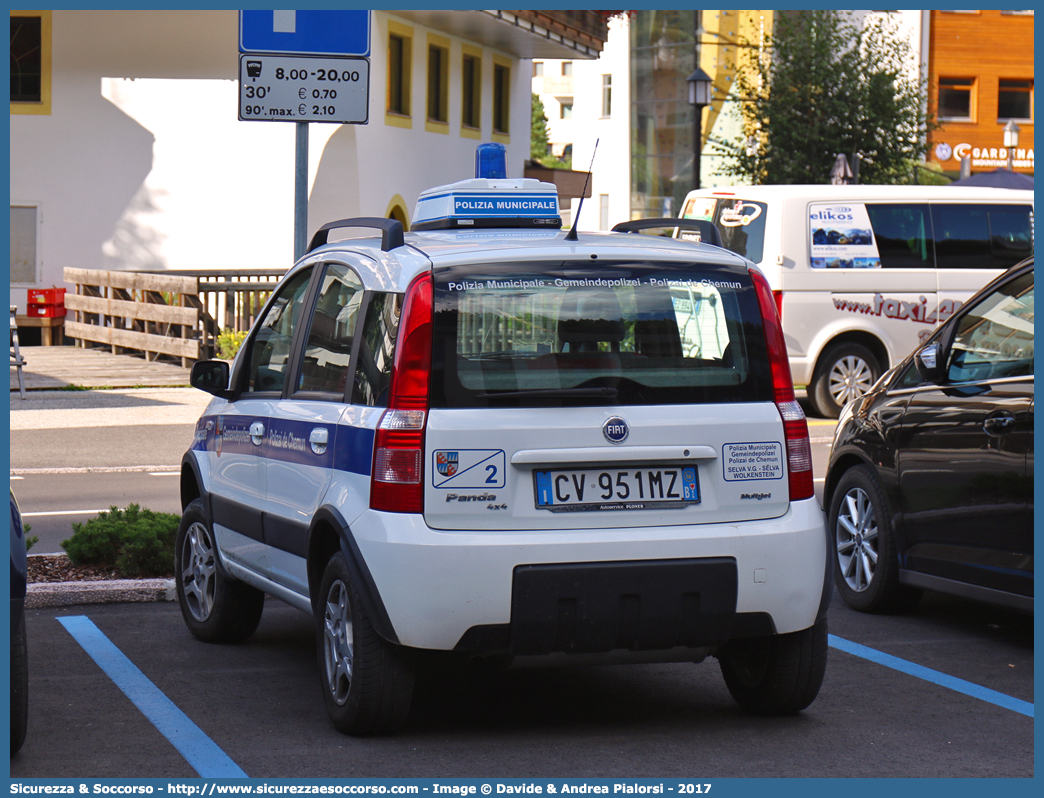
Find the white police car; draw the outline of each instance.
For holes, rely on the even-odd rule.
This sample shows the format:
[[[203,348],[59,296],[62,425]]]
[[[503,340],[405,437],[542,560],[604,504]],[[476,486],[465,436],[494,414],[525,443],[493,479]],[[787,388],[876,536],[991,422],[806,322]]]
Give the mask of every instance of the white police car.
[[[328,711],[337,728],[356,735],[388,731],[403,723],[409,707],[416,649],[472,652],[517,665],[540,663],[700,661],[715,655],[734,699],[751,712],[776,714],[800,711],[815,699],[826,667],[830,564],[823,514],[814,497],[807,425],[794,396],[783,337],[769,285],[750,262],[715,246],[626,233],[563,234],[554,185],[505,178],[494,151],[493,174],[422,193],[410,234],[394,219],[348,219],[324,226],[272,295],[234,363],[203,361],[193,366],[192,385],[214,394],[183,462],[181,489],[184,515],[177,541],[177,590],[186,625],[202,641],[238,641],[254,633],[268,593],[316,618],[320,679]],[[331,229],[379,227],[382,236],[326,243]],[[488,174],[489,144],[477,158]],[[617,226],[633,231],[649,221]]]

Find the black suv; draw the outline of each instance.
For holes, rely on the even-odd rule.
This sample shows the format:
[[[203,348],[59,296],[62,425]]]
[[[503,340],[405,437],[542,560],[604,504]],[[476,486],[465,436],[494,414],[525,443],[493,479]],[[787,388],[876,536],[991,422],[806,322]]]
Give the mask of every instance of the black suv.
[[[1033,603],[1033,291],[1033,259],[1028,259],[991,282],[909,357],[881,378],[869,393],[845,407],[838,424],[825,485],[824,502],[835,547],[835,583],[848,605],[863,611],[887,611],[911,606],[923,589],[932,589],[1031,612]]]

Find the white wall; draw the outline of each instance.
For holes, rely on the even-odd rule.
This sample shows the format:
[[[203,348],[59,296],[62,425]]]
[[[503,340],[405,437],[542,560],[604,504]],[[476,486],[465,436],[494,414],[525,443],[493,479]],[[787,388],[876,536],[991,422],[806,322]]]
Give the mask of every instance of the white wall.
[[[581,172],[589,169],[596,139],[599,143],[592,170],[591,197],[586,199],[577,226],[580,231],[595,231],[600,229],[599,195],[609,195],[609,209],[607,229],[630,218],[630,119],[629,24],[625,17],[610,20],[608,39],[598,60],[573,60],[573,117],[565,120],[559,118],[559,102],[552,94],[540,94],[549,120],[550,141],[559,144],[572,143],[572,168]],[[612,75],[612,93],[611,116],[602,117],[602,74]],[[545,60],[545,77],[561,76],[561,60]],[[539,77],[532,80],[533,91],[540,93],[543,83]],[[573,200],[569,223],[579,206],[579,200]]]
[[[37,286],[63,285],[63,267],[159,270],[261,268],[283,271],[293,263],[295,124],[237,121],[238,17],[235,11],[53,11],[51,115],[11,115],[10,188],[12,202],[39,203],[41,214]],[[415,29],[412,130],[385,125],[385,46],[389,13],[373,12],[369,125],[309,125],[310,202],[309,235],[324,222],[355,215],[385,215],[393,198],[400,195],[410,216],[421,189],[474,176],[474,147],[492,135],[492,49],[483,47],[482,139],[460,137],[460,38],[436,31],[451,42],[450,134],[426,133],[423,121],[428,28],[408,22]],[[509,173],[520,177],[529,151],[529,63],[510,56],[513,72]],[[11,287],[11,301],[24,313],[27,283]]]

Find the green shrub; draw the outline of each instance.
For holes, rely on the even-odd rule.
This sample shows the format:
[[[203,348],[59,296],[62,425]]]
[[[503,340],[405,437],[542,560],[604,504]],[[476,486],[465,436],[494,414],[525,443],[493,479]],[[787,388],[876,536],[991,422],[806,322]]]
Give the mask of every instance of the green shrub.
[[[95,518],[82,523],[73,523],[73,537],[60,543],[72,562],[77,565],[96,565],[113,568],[124,578],[158,577],[172,575],[174,568],[174,545],[180,518],[177,514],[159,513],[131,504],[124,511],[115,506]]]
[[[28,534],[32,527],[28,524],[23,524],[23,531],[27,553],[39,540],[38,536]]]
[[[240,347],[248,335],[248,331],[234,331],[229,328],[225,328],[219,334],[217,340],[217,358],[225,360],[233,360]]]

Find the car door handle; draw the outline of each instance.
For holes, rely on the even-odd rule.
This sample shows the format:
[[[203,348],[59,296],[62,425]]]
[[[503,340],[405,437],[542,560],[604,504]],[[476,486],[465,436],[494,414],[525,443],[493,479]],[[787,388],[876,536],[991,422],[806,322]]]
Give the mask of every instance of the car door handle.
[[[309,437],[310,447],[314,454],[321,455],[325,453],[328,443],[328,429],[324,427],[317,427],[312,430]]]
[[[264,435],[264,425],[260,422],[253,422],[249,428],[249,432],[252,443],[259,446],[262,443]]]
[[[1012,432],[1015,427],[1015,419],[1012,414],[1005,412],[987,417],[983,423],[984,430],[988,435],[995,436],[1000,436]]]

